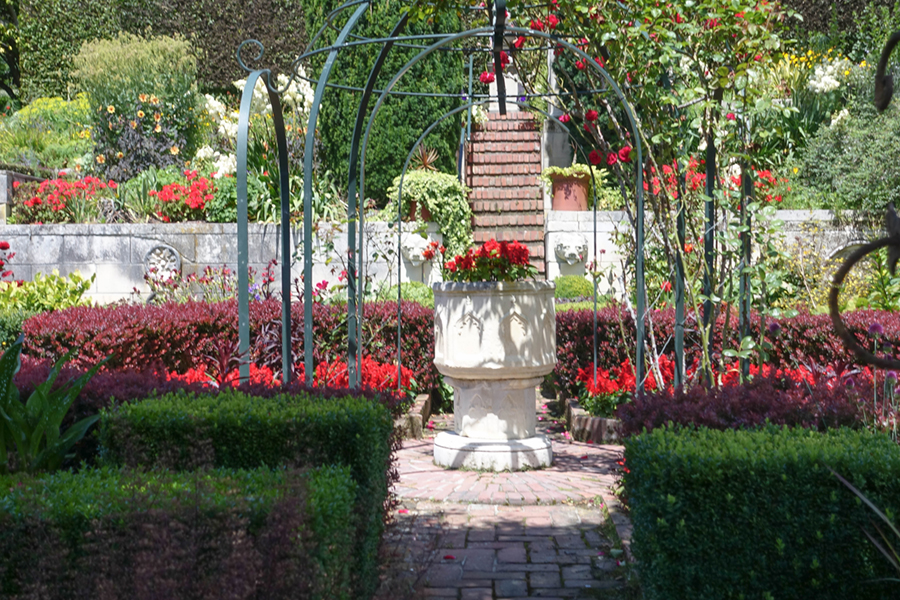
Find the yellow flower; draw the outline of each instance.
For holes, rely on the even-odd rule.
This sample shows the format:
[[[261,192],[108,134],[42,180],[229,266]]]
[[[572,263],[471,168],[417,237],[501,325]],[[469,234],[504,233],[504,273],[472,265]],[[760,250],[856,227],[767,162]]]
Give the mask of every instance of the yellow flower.
[[[861,67],[866,67],[867,65],[866,61],[864,59],[860,64]]]
[[[179,153],[179,149],[177,146],[173,146],[170,150],[170,153],[173,155],[178,155]]]
[[[102,154],[97,156],[96,157],[95,159],[98,164],[104,164],[105,162],[105,158]]]
[[[161,120],[161,114],[158,112],[157,111],[154,115],[154,119],[157,123],[158,122]]]
[[[153,104],[157,104],[159,103],[159,99],[155,96],[151,96],[150,98],[150,102]]]
[[[191,162],[192,161],[188,160],[184,163],[186,168],[190,167],[191,166]]]
[[[117,159],[121,159],[125,156],[124,155],[121,151],[119,152],[116,154]]]
[[[147,102],[148,100],[148,95],[146,94],[140,94],[139,97],[140,102]]]
[[[844,73],[845,76],[847,76],[851,73],[850,72],[849,70],[845,70]]]
[[[145,113],[141,110],[140,109],[137,113],[137,115],[139,118],[143,118],[145,115]]]
[[[793,169],[793,173],[796,174],[799,172],[799,168],[795,167]]]
[[[108,113],[112,114],[115,113],[115,108],[113,105],[109,105],[107,108]]]

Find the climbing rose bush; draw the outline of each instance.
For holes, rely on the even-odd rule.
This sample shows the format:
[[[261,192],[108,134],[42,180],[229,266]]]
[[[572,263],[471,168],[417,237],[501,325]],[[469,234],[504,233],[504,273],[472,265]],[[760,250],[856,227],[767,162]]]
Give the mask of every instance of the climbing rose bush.
[[[470,248],[465,255],[458,255],[444,264],[443,275],[445,281],[464,282],[511,282],[535,277],[537,270],[529,261],[529,252],[527,247],[516,241],[509,242],[490,239],[477,249]]]

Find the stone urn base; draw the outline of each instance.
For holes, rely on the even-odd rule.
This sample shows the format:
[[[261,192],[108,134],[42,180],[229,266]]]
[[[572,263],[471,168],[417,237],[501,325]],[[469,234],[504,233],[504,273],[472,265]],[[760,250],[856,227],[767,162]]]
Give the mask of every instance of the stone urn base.
[[[553,456],[550,440],[543,436],[538,436],[522,439],[496,440],[465,437],[453,432],[443,432],[436,436],[434,444],[434,457],[436,465],[453,469],[464,468],[494,471],[514,471],[532,468],[543,468],[551,465]]]

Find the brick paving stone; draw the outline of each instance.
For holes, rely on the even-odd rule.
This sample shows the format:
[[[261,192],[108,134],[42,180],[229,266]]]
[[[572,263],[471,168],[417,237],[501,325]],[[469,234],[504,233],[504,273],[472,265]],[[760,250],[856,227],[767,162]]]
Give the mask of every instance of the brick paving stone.
[[[582,549],[585,547],[585,543],[580,534],[568,534],[564,535],[559,535],[555,536],[557,544],[561,548],[578,548]]]
[[[536,588],[557,588],[562,587],[559,572],[535,572],[530,574],[529,579],[531,587]]]
[[[472,589],[462,589],[461,600],[493,600],[492,588],[474,588]]]
[[[589,565],[575,565],[571,566],[566,566],[562,568],[562,577],[567,582],[570,580],[585,580],[591,578],[591,570]]]
[[[510,563],[523,563],[527,562],[526,551],[524,543],[516,545],[511,545],[505,548],[499,549],[497,553],[497,559],[499,562]]]
[[[528,597],[528,583],[524,580],[500,580],[495,583],[495,590],[498,597]]]

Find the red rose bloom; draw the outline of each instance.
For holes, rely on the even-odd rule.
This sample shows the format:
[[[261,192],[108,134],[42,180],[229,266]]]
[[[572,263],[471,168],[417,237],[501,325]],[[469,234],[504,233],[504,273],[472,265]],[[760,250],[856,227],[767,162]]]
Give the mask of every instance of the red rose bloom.
[[[599,116],[598,112],[596,110],[590,109],[592,110],[588,110],[585,114],[585,119],[590,122],[593,122],[597,120]]]
[[[606,161],[607,159],[607,166],[611,166],[615,165],[618,161],[618,157],[616,153],[615,153],[610,152],[607,156]]]
[[[578,70],[584,70],[586,67],[585,63],[583,61],[579,60],[580,61],[576,61],[575,65]]]
[[[10,249],[10,244],[6,241],[0,241],[0,250],[4,251]]]
[[[735,121],[736,119],[736,115],[733,113],[727,113],[726,115],[726,119],[730,121]]]
[[[603,160],[603,156],[601,152],[597,150],[592,150],[589,154],[588,158],[591,164],[596,166],[601,164]]]
[[[479,77],[481,83],[489,84],[495,82],[495,74],[491,72],[485,72],[481,73]]]
[[[562,123],[566,123],[570,122],[571,118],[569,114],[566,113],[559,117],[559,121]]]
[[[524,46],[526,39],[524,36],[519,36],[514,43],[514,47],[517,49],[521,49]]]
[[[559,20],[557,16],[551,13],[547,18],[547,23],[548,29],[553,30],[558,26]]]
[[[630,156],[633,149],[629,146],[625,146],[618,151],[618,158],[621,162],[626,163],[630,162],[631,158]]]

